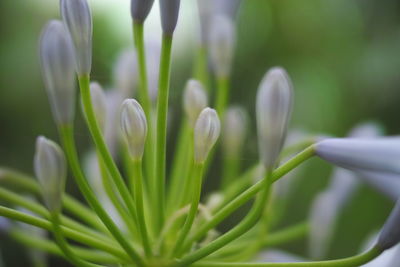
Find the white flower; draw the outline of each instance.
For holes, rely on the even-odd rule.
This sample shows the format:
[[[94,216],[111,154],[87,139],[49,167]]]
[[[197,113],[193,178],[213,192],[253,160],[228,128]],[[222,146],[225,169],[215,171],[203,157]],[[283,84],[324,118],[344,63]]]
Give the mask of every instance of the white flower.
[[[224,152],[227,157],[233,156],[239,154],[243,145],[246,136],[247,130],[247,116],[246,112],[243,108],[235,106],[237,107],[232,107],[228,108],[225,114],[225,117],[223,121],[223,127],[222,140]]]
[[[92,82],[90,85],[90,89],[91,99],[96,118],[100,128],[104,131],[107,114],[107,103],[106,96],[100,84],[96,82]]]
[[[117,89],[121,90],[123,97],[132,97],[138,83],[138,78],[137,57],[135,51],[132,49],[122,51],[119,55],[115,64],[113,72],[114,76],[114,84]]]
[[[183,104],[184,110],[188,118],[191,127],[195,127],[194,126],[199,115],[202,110],[207,107],[208,102],[207,95],[202,84],[198,81],[192,79],[187,82],[184,92],[183,97]]]

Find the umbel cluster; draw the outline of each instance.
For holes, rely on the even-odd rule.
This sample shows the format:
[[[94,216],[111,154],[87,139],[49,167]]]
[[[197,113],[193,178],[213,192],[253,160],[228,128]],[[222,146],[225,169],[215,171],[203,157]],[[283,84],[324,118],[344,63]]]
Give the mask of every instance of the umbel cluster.
[[[46,24],[40,38],[40,57],[43,80],[59,135],[59,144],[42,136],[37,138],[34,159],[34,177],[6,168],[0,168],[0,198],[7,206],[0,206],[1,229],[10,237],[27,246],[34,266],[46,266],[46,254],[58,255],[75,266],[158,266],[162,267],[199,266],[359,266],[378,258],[386,250],[391,250],[400,240],[400,200],[396,205],[377,237],[368,248],[356,256],[335,260],[323,260],[336,216],[360,180],[368,182],[395,200],[400,196],[400,137],[382,137],[377,126],[373,124],[358,125],[347,138],[331,138],[302,134],[287,134],[293,105],[293,87],[288,73],[280,66],[267,71],[259,86],[255,102],[259,160],[246,170],[242,168],[240,159],[249,129],[248,116],[242,107],[228,106],[232,60],[235,48],[235,14],[240,2],[236,0],[198,0],[201,31],[195,59],[193,78],[188,81],[182,95],[184,115],[177,137],[167,139],[171,54],[180,5],[180,0],[159,0],[162,34],[160,46],[144,42],[144,26],[154,0],[131,0],[131,10],[135,50],[123,51],[115,67],[115,90],[103,90],[99,84],[91,81],[92,51],[92,16],[87,0],[60,0],[61,20],[52,20]],[[317,197],[306,222],[278,231],[274,230],[296,169],[311,157],[318,157],[336,166],[331,185]],[[76,106],[76,87],[79,83],[80,105],[94,148],[84,160],[79,159],[73,131]],[[274,254],[286,263],[273,263],[273,246],[294,240],[309,234],[311,256],[315,261],[290,257],[282,252]],[[219,189],[210,193],[203,192],[203,181],[217,152],[223,158],[218,166],[221,176]],[[243,218],[229,230],[221,231],[217,227],[245,204],[251,206]],[[68,172],[78,187],[84,204],[64,191]],[[175,145],[173,153],[167,153],[167,140],[173,140]],[[137,99],[132,98],[137,87]]]

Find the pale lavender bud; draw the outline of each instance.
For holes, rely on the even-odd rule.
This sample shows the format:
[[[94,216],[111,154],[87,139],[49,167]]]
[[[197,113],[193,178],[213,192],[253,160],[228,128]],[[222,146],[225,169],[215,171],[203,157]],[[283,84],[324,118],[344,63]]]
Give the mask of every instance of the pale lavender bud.
[[[160,7],[161,21],[162,25],[163,33],[168,35],[172,35],[175,30],[176,27],[179,14],[180,4],[180,0],[161,0],[159,1]]]
[[[210,151],[216,142],[220,134],[220,121],[217,114],[215,110],[210,108],[205,108],[200,114],[198,118],[195,126],[194,135],[194,159],[196,163],[204,163]]]
[[[202,84],[198,81],[192,79],[187,82],[184,92],[183,99],[183,104],[184,110],[188,118],[191,127],[194,127],[198,117],[200,113],[203,109],[207,107],[208,102],[207,95]]]
[[[323,159],[338,166],[355,171],[368,171],[388,173],[396,174],[400,174],[400,138],[375,138],[371,139],[359,138],[336,138],[324,140],[316,144],[315,149],[317,155]]]
[[[395,201],[400,198],[400,175],[396,175],[392,174],[377,172],[363,171],[356,172],[365,182],[373,187],[377,190]]]
[[[381,231],[377,241],[376,246],[383,250],[385,250],[389,249],[394,246],[400,242],[400,198],[396,203],[389,217],[386,221]]]
[[[61,0],[61,10],[62,18],[70,33],[72,39],[75,46],[75,57],[77,64],[77,71],[78,75],[89,75],[91,71],[92,57],[92,21],[91,12],[87,0]]]
[[[226,156],[228,157],[236,155],[237,157],[240,152],[244,142],[246,136],[247,130],[247,116],[246,112],[243,108],[239,107],[231,107],[226,111],[223,123],[222,142],[224,151]]]
[[[131,0],[131,15],[134,21],[139,23],[143,23],[149,14],[154,2],[154,0]]]
[[[132,99],[127,99],[122,103],[121,114],[121,128],[128,146],[131,157],[136,160],[141,159],[143,155],[145,142],[147,134],[147,123],[146,119],[145,114],[141,106],[136,100]]]
[[[281,68],[273,68],[265,75],[258,90],[256,108],[257,125],[259,145],[259,151],[262,162],[267,169],[270,169],[274,167],[278,158],[284,143],[286,136],[292,108],[293,91],[291,82],[285,70]]]
[[[228,16],[218,15],[213,18],[211,22],[209,36],[208,40],[209,44],[208,45],[210,56],[211,64],[215,72],[217,77],[225,77],[229,76],[231,69],[233,59],[235,42],[236,38],[234,23]]]
[[[137,86],[138,82],[138,77],[137,58],[136,54],[134,50],[129,49],[125,50],[119,55],[114,68],[114,79],[115,87],[121,91],[124,97],[132,97],[133,93]]]
[[[34,159],[34,169],[40,185],[44,201],[48,209],[53,212],[61,210],[61,202],[64,191],[66,178],[66,162],[64,154],[61,148],[54,142],[42,136],[38,136],[36,143],[36,149]]]
[[[76,88],[75,85],[75,67],[73,45],[69,35],[61,21],[56,20],[52,20],[45,26],[40,39],[40,52],[41,66],[44,84],[46,89],[54,118],[57,124],[67,124],[72,122],[74,116]]]
[[[234,18],[237,12],[240,5],[241,0],[214,0],[215,2],[216,7],[216,12],[225,14],[232,18]]]
[[[105,93],[102,88],[100,84],[96,82],[92,82],[90,85],[90,90],[92,103],[93,107],[99,127],[104,131],[105,127],[105,123],[107,114],[107,105]]]
[[[160,59],[161,43],[159,39],[150,39],[146,44],[146,54],[148,81],[148,85],[149,93],[150,97],[153,102],[156,102],[158,93],[158,87],[159,67]]]

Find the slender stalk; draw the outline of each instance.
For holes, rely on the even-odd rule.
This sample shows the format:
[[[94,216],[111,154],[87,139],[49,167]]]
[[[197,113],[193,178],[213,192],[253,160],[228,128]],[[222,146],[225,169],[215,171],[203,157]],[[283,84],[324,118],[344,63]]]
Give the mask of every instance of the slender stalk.
[[[218,212],[214,216],[211,220],[204,224],[191,236],[187,242],[185,242],[184,248],[186,249],[191,246],[192,243],[198,240],[204,236],[208,231],[216,226],[236,210],[253,197],[265,186],[266,181],[267,180],[263,179],[249,188],[234,199],[228,203]],[[278,168],[272,172],[272,183],[277,181],[280,178],[305,161],[310,158],[315,154],[313,146],[310,146],[294,157],[283,165]]]
[[[263,244],[263,246],[269,247],[273,246],[277,246],[285,243],[291,241],[301,238],[305,237],[306,235],[309,231],[309,223],[307,222],[303,222],[290,226],[286,228],[272,233],[268,235],[268,237],[264,239]]]
[[[149,177],[149,186],[151,190],[148,191],[152,193],[151,199],[153,199],[155,192],[155,187],[154,164],[154,145],[153,138],[154,138],[152,114],[151,101],[149,94],[146,61],[146,54],[144,40],[144,26],[142,22],[133,21],[133,31],[135,47],[137,52],[138,59],[139,81],[139,99],[145,113],[148,126],[148,134],[147,139],[152,141],[146,143],[145,154],[144,152],[145,171],[146,177]]]
[[[270,195],[270,190],[272,182],[271,172],[268,170],[264,179],[265,181],[262,191],[252,208],[246,217],[235,227],[220,237],[203,247],[185,257],[180,260],[176,266],[186,266],[195,262],[209,255],[218,250],[239,237],[245,233],[250,229],[257,223],[261,216]]]
[[[166,141],[167,119],[168,100],[169,92],[170,69],[172,42],[173,38],[172,35],[163,35],[162,40],[162,45],[159,76],[159,87],[157,105],[157,113],[156,156],[156,167],[155,176],[157,180],[156,185],[156,208],[157,216],[156,220],[157,224],[157,233],[159,233],[164,223],[164,207],[166,158]]]
[[[191,228],[197,213],[201,195],[202,180],[204,164],[202,163],[195,163],[193,171],[193,178],[192,182],[193,186],[192,197],[192,201],[189,212],[182,229],[179,235],[173,251],[173,255],[178,257],[181,255],[183,243],[189,232]]]
[[[18,242],[26,246],[55,255],[65,257],[63,253],[54,242],[41,238],[27,234],[25,231],[18,230],[14,230],[9,233],[12,238]],[[121,263],[121,259],[118,258],[111,255],[110,254],[95,250],[76,247],[72,246],[71,249],[78,257],[86,260],[101,263],[112,264]]]
[[[79,76],[79,82],[81,93],[82,102],[86,116],[86,121],[93,140],[100,156],[106,167],[127,207],[129,212],[133,218],[136,218],[136,214],[132,197],[111,155],[108,149],[103,137],[100,129],[97,122],[91,101],[90,88],[90,80],[89,76]]]
[[[73,173],[79,188],[86,199],[93,209],[116,240],[132,259],[137,265],[141,266],[145,265],[141,257],[138,253],[129,243],[125,236],[121,232],[101,205],[98,200],[87,181],[80,167],[74,141],[72,127],[68,126],[63,126],[65,127],[60,127],[60,133],[62,141],[64,145],[65,152]]]
[[[56,241],[60,249],[64,254],[66,259],[75,266],[82,267],[100,267],[103,265],[99,265],[88,262],[81,259],[77,257],[73,251],[70,248],[68,243],[63,236],[60,224],[59,212],[57,211],[55,212],[51,212],[51,218],[53,229],[53,233]]]
[[[113,244],[107,243],[87,235],[64,226],[61,226],[61,230],[63,234],[67,237],[72,239],[78,242],[97,249],[102,250],[124,260],[128,260],[130,259],[125,252],[117,247]],[[21,212],[6,207],[0,206],[0,216],[3,216],[13,220],[19,221],[28,224],[50,231],[52,230],[52,224],[47,220],[43,219]]]
[[[192,266],[199,267],[261,267],[321,267],[349,267],[360,266],[369,262],[379,256],[382,252],[378,247],[374,247],[369,250],[359,255],[342,259],[332,260],[326,261],[306,262],[284,263],[236,263],[228,262],[230,263],[216,262],[202,262],[193,264]]]
[[[193,77],[200,81],[204,86],[206,90],[210,90],[210,77],[208,69],[208,57],[207,50],[205,46],[201,46],[197,49],[197,53],[195,61],[193,73]]]
[[[217,77],[217,86],[216,99],[215,106],[218,114],[222,119],[228,102],[229,90],[229,78],[227,77]]]
[[[147,257],[152,257],[152,251],[149,239],[148,232],[146,225],[145,215],[144,211],[143,190],[142,164],[142,160],[133,160],[132,164],[133,166],[134,187],[135,197],[136,209],[138,217],[138,223],[142,240],[143,246],[145,252]]]

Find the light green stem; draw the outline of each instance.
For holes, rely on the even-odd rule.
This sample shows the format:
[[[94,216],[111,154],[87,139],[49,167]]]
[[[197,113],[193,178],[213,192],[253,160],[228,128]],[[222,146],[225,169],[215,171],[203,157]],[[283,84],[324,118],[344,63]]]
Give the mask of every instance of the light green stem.
[[[191,180],[193,187],[192,196],[192,200],[189,212],[182,229],[179,235],[173,251],[173,255],[178,257],[181,255],[183,243],[189,232],[191,228],[197,213],[201,195],[202,180],[204,164],[202,163],[194,163],[193,176]]]
[[[133,172],[135,199],[136,207],[138,218],[138,223],[142,240],[143,246],[145,252],[147,257],[152,257],[152,251],[149,239],[148,232],[146,224],[144,209],[143,192],[143,187],[142,164],[142,160],[133,160],[132,165],[133,163]]]
[[[233,179],[237,178],[240,168],[240,163],[241,163],[239,159],[238,154],[233,155],[229,155],[225,154],[223,158],[222,179],[221,184],[221,188],[224,189],[228,188],[231,183],[232,183]]]
[[[379,256],[382,252],[378,247],[374,247],[369,250],[359,255],[342,259],[324,261],[308,262],[282,263],[236,263],[228,262],[230,263],[216,262],[202,262],[193,264],[192,266],[197,267],[315,267],[351,267],[360,266],[369,262]]]
[[[170,74],[171,56],[172,42],[173,38],[172,35],[166,35],[164,34],[162,38],[162,44],[159,75],[159,87],[157,103],[157,113],[156,156],[156,167],[155,176],[157,180],[156,185],[156,210],[157,214],[156,223],[157,232],[159,234],[164,223],[164,214],[165,210],[164,206],[165,198],[165,182],[166,160],[167,114],[168,108],[169,86]]]
[[[215,107],[218,114],[222,119],[225,111],[228,102],[229,90],[229,78],[227,77],[217,77],[217,85],[216,100]]]
[[[186,250],[186,248],[190,247],[192,243],[198,240],[204,236],[210,230],[216,226],[236,210],[253,197],[265,186],[266,181],[267,180],[263,179],[249,188],[224,206],[220,211],[215,214],[213,218],[206,223],[201,226],[189,239],[184,246]],[[272,183],[276,181],[283,176],[302,163],[313,156],[315,154],[313,146],[310,146],[278,168],[272,173]]]
[[[66,155],[79,188],[86,199],[93,209],[116,240],[132,259],[137,265],[142,266],[144,265],[143,261],[141,257],[138,253],[129,243],[125,236],[121,232],[117,226],[110,217],[99,202],[87,181],[81,169],[78,158],[75,146],[75,140],[74,142],[72,127],[67,125],[67,126],[60,127],[60,133]]]

